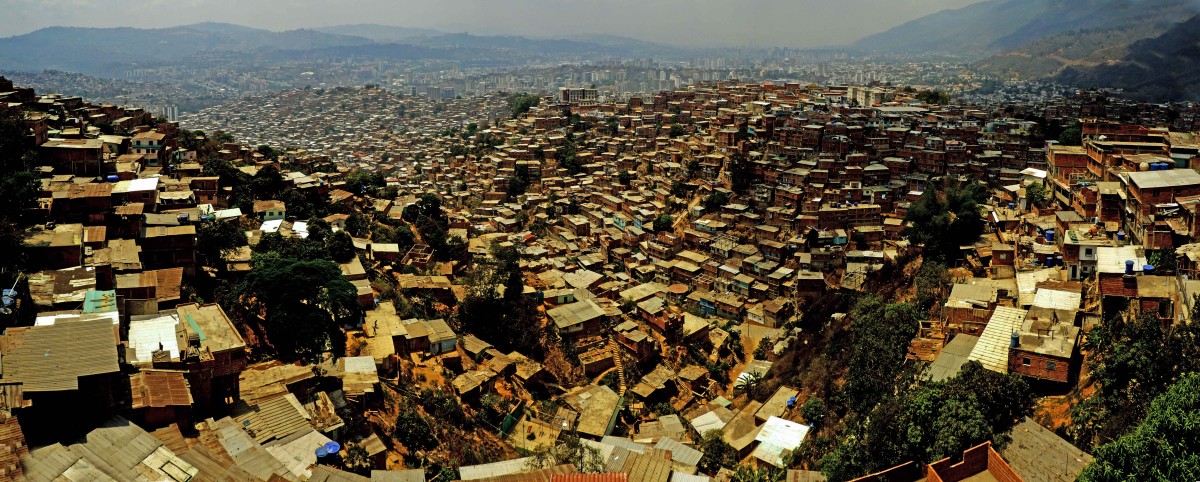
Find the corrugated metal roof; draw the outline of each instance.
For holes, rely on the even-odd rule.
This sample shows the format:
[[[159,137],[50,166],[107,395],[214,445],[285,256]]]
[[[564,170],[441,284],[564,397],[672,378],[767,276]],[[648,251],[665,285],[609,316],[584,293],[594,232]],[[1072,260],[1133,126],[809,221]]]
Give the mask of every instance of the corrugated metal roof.
[[[348,472],[342,471],[326,465],[318,465],[312,471],[312,476],[308,478],[308,482],[371,482],[370,478]]]
[[[117,341],[114,325],[107,319],[95,319],[60,323],[54,325],[10,328],[6,331],[0,348],[4,354],[1,364],[4,382],[22,382],[24,393],[35,392],[77,390],[79,377],[118,372]]]
[[[1008,373],[1008,358],[1012,333],[1019,331],[1027,312],[1020,309],[1001,306],[997,307],[972,351],[967,359],[980,362],[984,368],[1001,373]]]
[[[1032,302],[1032,306],[1059,310],[1079,310],[1082,298],[1082,294],[1078,292],[1073,292],[1054,290],[1043,288],[1037,291]]]
[[[290,472],[283,466],[281,462],[269,453],[243,430],[235,420],[227,417],[214,422],[212,428],[215,433],[217,446],[227,454],[238,467],[262,480],[266,480],[276,475],[292,478]]]
[[[124,418],[116,417],[92,431],[79,443],[68,446],[54,445],[32,451],[23,461],[28,480],[57,480],[61,476],[68,480],[131,480],[168,480],[185,481],[197,475],[199,470],[174,454],[157,439]]]
[[[670,479],[670,482],[710,482],[711,478],[707,476],[703,475],[686,474],[681,472],[673,472]]]
[[[310,430],[307,434],[292,438],[285,442],[275,444],[265,447],[267,451],[284,465],[292,474],[301,479],[308,479],[312,474],[310,467],[317,463],[315,450],[333,440],[314,430]]]
[[[671,451],[672,461],[691,466],[697,466],[704,453],[691,447],[684,445],[678,441],[669,437],[665,437],[656,444],[654,448]]]
[[[233,408],[233,418],[256,442],[263,443],[273,440],[286,438],[300,432],[313,429],[308,420],[308,415],[293,394],[289,393],[283,395],[261,400],[255,406],[250,406],[243,402]]]
[[[1145,189],[1179,187],[1195,185],[1200,184],[1200,174],[1191,169],[1169,169],[1171,170],[1151,171],[1142,171],[1128,172],[1127,175],[1130,181],[1140,189]]]
[[[370,478],[371,482],[426,482],[424,470],[420,469],[409,469],[407,470],[372,470]]]
[[[622,472],[610,473],[589,473],[583,474],[579,473],[571,474],[559,474],[551,476],[551,482],[628,482],[628,474]]]
[[[930,365],[927,371],[930,381],[941,381],[956,375],[967,361],[969,356],[978,342],[979,337],[960,333],[955,336],[942,350]]]
[[[136,409],[147,407],[191,406],[193,402],[188,383],[182,372],[170,371],[148,370],[129,375],[131,395],[131,408]]]
[[[172,359],[178,359],[180,354],[176,332],[178,320],[175,316],[160,316],[154,318],[130,321],[127,338],[128,338],[127,358],[129,363],[148,363],[152,361],[152,353],[160,349],[169,352]]]
[[[809,426],[777,417],[771,417],[764,423],[755,439],[759,444],[752,453],[756,458],[781,468],[785,466],[781,456],[784,452],[794,450],[800,446],[809,431]]]
[[[531,467],[530,463],[533,458],[525,457],[491,463],[459,467],[459,472],[460,480],[476,480],[507,475],[529,471]]]

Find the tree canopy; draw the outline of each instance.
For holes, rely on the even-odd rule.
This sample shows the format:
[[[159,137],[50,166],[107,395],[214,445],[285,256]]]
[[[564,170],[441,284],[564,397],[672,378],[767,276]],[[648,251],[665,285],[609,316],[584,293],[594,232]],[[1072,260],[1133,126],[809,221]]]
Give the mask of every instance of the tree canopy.
[[[1018,420],[1032,413],[1034,397],[1026,382],[1017,374],[1001,374],[984,369],[977,361],[965,364],[958,375],[945,381],[915,386],[902,386],[899,396],[886,396],[867,416],[858,420],[841,439],[841,443],[821,460],[822,472],[832,480],[846,480],[911,461],[928,463],[957,454],[968,448],[988,440],[1001,447],[1006,441],[1006,435]]]
[[[518,262],[518,254],[515,248],[495,245],[490,260],[478,263],[469,275],[467,298],[459,305],[459,320],[465,329],[503,350],[519,349],[528,353],[538,353],[542,348],[538,345],[540,334],[537,324],[535,309],[524,295],[524,283]]]
[[[205,260],[209,267],[224,268],[223,259],[236,251],[239,247],[247,245],[248,241],[244,230],[237,223],[220,220],[209,220],[201,223],[197,228],[197,238],[196,243],[197,251]]]
[[[262,314],[270,343],[282,359],[311,359],[332,348],[331,343],[339,323],[350,320],[358,314],[357,289],[343,277],[338,266],[327,259],[299,259],[285,257],[276,252],[255,254],[252,269],[233,291],[237,300],[235,307],[250,315]]]
[[[889,393],[901,371],[910,341],[917,332],[920,315],[911,305],[901,303],[887,304],[880,296],[868,295],[858,301],[851,312],[852,322],[850,330],[853,341],[850,349],[849,368],[844,391],[852,409],[864,414],[883,396]]]
[[[1182,378],[1153,400],[1147,417],[1133,432],[1101,446],[1095,452],[1095,459],[1081,474],[1078,480],[1082,482],[1111,482],[1138,480],[1189,481],[1200,480],[1200,424],[1200,373],[1191,373]]]
[[[984,220],[978,208],[986,199],[986,192],[977,182],[949,184],[932,189],[926,189],[919,199],[910,206],[905,216],[905,220],[913,224],[903,232],[910,241],[924,246],[925,259],[930,260],[948,262],[958,259],[961,246],[974,244],[979,238],[984,228]]]
[[[510,109],[513,117],[518,117],[540,104],[540,97],[534,94],[526,94],[518,93],[510,96],[508,100]]]
[[[6,253],[0,259],[0,280],[9,279],[18,271],[23,268],[26,257],[23,243],[24,233],[30,222],[25,215],[25,209],[35,206],[41,187],[39,177],[33,170],[36,154],[26,136],[26,132],[24,112],[16,109],[0,110],[0,171],[4,173],[0,178],[0,205],[5,206],[0,212],[0,252]]]
[[[1073,430],[1077,443],[1084,447],[1109,441],[1132,430],[1146,414],[1152,400],[1167,390],[1181,374],[1200,370],[1200,326],[1196,323],[1184,323],[1165,328],[1154,313],[1146,313],[1132,320],[1126,320],[1116,317],[1103,320],[1087,333],[1082,349],[1091,353],[1088,366],[1096,387],[1095,394],[1072,407]]]

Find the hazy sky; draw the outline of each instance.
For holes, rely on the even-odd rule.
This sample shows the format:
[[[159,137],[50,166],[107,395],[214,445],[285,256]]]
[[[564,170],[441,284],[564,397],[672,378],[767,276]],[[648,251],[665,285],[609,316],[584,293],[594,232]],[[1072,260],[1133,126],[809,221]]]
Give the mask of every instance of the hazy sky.
[[[0,0],[0,36],[18,35],[44,27],[57,25],[99,27],[127,26],[153,28],[209,21],[226,22],[275,30],[357,23],[375,23],[485,34],[516,34],[528,36],[560,36],[584,33],[602,33],[675,44],[712,46],[733,45],[812,47],[843,44],[930,13],[949,8],[959,8],[980,0],[339,0]]]

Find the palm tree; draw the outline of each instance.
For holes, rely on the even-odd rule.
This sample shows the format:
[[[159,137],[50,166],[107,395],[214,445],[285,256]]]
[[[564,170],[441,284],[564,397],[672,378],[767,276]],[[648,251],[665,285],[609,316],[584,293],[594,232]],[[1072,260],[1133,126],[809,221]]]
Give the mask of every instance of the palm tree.
[[[762,386],[765,376],[762,372],[751,372],[739,377],[735,385],[734,390],[735,394],[747,393],[752,399],[756,396],[758,388]]]

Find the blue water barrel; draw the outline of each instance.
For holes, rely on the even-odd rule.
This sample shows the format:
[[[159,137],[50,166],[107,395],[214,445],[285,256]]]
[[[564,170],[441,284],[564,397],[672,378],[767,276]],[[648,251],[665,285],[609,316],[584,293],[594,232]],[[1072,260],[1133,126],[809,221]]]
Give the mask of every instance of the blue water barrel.
[[[1134,270],[1135,262],[1131,260],[1126,260],[1125,263],[1125,273],[1126,275],[1130,275],[1134,274]]]
[[[118,182],[119,180],[119,176],[117,175],[110,175],[106,176],[106,181],[109,182]]]
[[[1156,268],[1152,265],[1147,264],[1143,266],[1143,274],[1146,275],[1153,275],[1155,269]]]
[[[1054,241],[1055,231],[1054,229],[1049,229],[1044,232],[1044,237],[1047,242],[1052,242]]]

